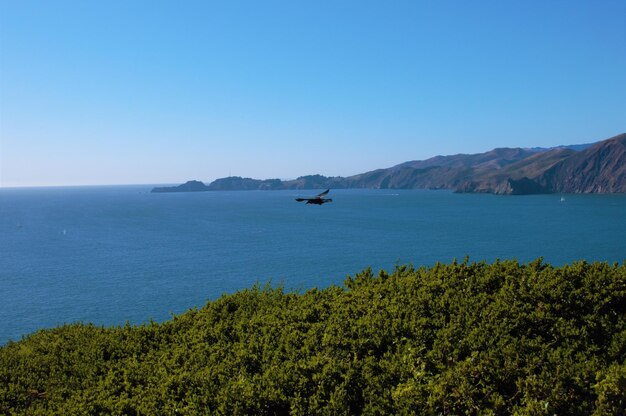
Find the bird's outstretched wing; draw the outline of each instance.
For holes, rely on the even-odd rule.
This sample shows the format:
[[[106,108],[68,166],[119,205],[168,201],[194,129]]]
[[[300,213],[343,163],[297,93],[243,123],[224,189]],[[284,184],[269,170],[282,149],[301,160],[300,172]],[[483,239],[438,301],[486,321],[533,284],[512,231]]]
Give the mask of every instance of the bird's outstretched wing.
[[[332,199],[325,199],[322,197],[328,194],[330,190],[328,188],[327,190],[321,193],[316,196],[307,198],[298,198],[294,199],[298,202],[308,201],[306,202],[312,204],[320,205],[326,202],[332,202]]]

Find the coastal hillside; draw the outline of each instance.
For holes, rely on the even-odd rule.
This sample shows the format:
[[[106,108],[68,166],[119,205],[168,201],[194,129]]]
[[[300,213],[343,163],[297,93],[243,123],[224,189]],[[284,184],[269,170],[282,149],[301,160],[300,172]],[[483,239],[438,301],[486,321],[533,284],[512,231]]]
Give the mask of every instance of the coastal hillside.
[[[498,148],[485,153],[466,155],[437,156],[423,161],[408,161],[389,168],[375,170],[347,177],[327,177],[320,175],[303,176],[294,180],[282,181],[278,179],[263,180],[237,177],[230,177],[218,179],[208,185],[195,181],[176,187],[156,187],[152,192],[179,192],[203,190],[268,190],[291,189],[362,188],[377,189],[446,189],[463,192],[506,194],[529,194],[562,192],[571,193],[626,193],[626,133],[612,138],[590,145],[561,146],[554,148]]]
[[[398,267],[391,273],[366,270],[346,279],[344,286],[293,293],[277,288],[256,286],[216,300],[160,323],[109,328],[79,323],[40,331],[0,348],[0,414],[15,415],[81,414],[282,415],[378,414],[605,415],[626,415],[626,265],[581,262],[556,268],[538,260],[525,265],[512,261],[439,264],[429,268]]]
[[[554,192],[574,193],[626,193],[626,134],[622,134],[611,139],[598,143],[591,147],[564,159],[536,177],[536,181],[541,185]]]

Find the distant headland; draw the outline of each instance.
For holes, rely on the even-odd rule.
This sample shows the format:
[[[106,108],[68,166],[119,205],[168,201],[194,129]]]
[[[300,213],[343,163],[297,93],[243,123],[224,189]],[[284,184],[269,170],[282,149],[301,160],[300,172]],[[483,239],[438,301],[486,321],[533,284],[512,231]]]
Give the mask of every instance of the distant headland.
[[[438,156],[422,161],[408,161],[389,168],[375,170],[347,177],[328,177],[321,175],[302,176],[293,180],[241,178],[236,176],[217,179],[206,186],[203,182],[193,180],[178,186],[153,188],[152,192],[190,192],[228,190],[264,190],[344,188],[397,189],[446,189],[462,193],[486,193],[515,195],[557,193],[626,193],[626,133],[592,144],[562,146],[551,148],[499,148],[480,154],[460,154],[448,156]]]
[[[167,192],[198,192],[207,191],[211,189],[200,181],[195,180],[191,180],[181,185],[170,187],[156,187],[152,189],[152,193]]]

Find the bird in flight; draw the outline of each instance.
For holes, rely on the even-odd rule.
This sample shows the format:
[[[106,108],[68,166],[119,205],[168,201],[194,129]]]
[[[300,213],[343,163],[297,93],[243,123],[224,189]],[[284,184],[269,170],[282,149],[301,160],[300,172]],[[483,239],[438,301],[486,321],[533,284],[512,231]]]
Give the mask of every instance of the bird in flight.
[[[328,188],[327,190],[313,197],[307,198],[297,198],[295,199],[296,201],[301,202],[306,201],[306,204],[310,204],[321,205],[328,202],[332,202],[332,198],[323,198],[324,196],[328,194],[330,190]]]

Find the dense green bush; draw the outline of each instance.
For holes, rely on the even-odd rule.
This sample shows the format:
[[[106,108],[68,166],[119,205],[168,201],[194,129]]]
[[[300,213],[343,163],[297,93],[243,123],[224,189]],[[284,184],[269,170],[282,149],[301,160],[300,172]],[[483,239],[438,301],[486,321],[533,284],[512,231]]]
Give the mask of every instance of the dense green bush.
[[[514,262],[438,264],[430,268],[397,267],[392,273],[373,274],[369,269],[345,280],[345,286],[310,290],[302,294],[285,292],[282,288],[254,287],[217,300],[161,323],[110,328],[76,324],[41,331],[0,348],[0,414],[234,414],[407,414],[626,415],[626,265],[580,262],[557,269],[538,260],[527,265]]]

